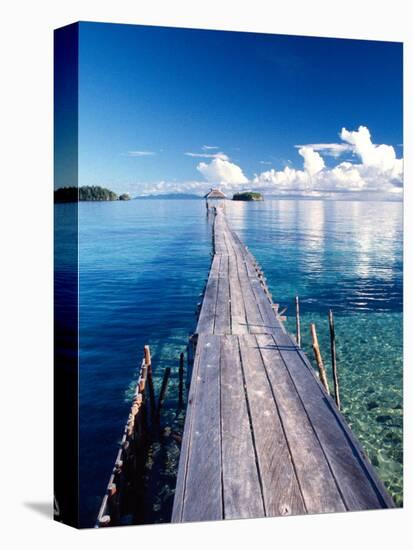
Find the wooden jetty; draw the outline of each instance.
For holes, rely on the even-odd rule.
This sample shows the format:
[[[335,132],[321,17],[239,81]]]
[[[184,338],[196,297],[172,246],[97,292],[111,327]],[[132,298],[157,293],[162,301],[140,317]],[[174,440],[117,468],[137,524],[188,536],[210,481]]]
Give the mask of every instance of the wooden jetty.
[[[173,509],[172,521],[177,522],[334,512],[394,507],[393,502],[332,399],[319,382],[307,357],[286,329],[266,285],[264,276],[252,255],[229,226],[223,210],[217,207],[213,230],[214,253],[194,339],[196,345]]]

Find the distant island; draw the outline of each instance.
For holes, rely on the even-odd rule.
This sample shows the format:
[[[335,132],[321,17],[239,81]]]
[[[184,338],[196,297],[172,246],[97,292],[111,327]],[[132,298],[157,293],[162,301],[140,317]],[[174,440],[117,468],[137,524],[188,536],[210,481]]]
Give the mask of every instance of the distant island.
[[[246,192],[234,193],[232,200],[237,201],[262,201],[263,199],[263,195],[262,197],[261,193],[255,192]]]
[[[54,191],[54,201],[57,203],[63,203],[83,201],[103,201],[130,200],[130,197],[128,193],[124,193],[119,196],[114,192],[106,188],[98,186],[83,186],[79,188],[74,186],[60,188]]]

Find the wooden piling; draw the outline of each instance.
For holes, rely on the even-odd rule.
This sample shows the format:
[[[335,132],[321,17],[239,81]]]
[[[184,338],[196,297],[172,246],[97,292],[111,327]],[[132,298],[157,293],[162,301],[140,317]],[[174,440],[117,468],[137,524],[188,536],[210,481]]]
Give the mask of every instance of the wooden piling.
[[[144,348],[144,356],[145,364],[148,368],[151,367],[151,356],[150,347],[147,345],[145,345]]]
[[[139,388],[140,392],[144,392],[146,383],[147,377],[148,366],[145,364],[145,360],[143,360],[141,367],[140,373],[139,384]]]
[[[300,348],[301,346],[301,340],[300,321],[300,314],[299,297],[297,296],[295,297],[296,315],[296,338],[297,344]]]
[[[138,470],[143,471],[143,463],[136,463],[143,460],[144,455],[141,450],[145,444],[145,435],[147,431],[147,412],[145,406],[144,392],[146,381],[153,392],[150,347],[145,345],[142,360],[139,371],[139,377],[135,389],[134,396],[128,417],[124,429],[116,459],[98,515],[95,527],[103,527],[121,524],[121,517],[124,513],[124,506],[129,507],[128,495],[131,490],[137,496],[137,500],[141,499],[139,488],[136,484]]]
[[[330,308],[329,313],[329,322],[330,334],[331,354],[331,358],[333,377],[334,387],[335,401],[338,409],[340,410],[341,407],[339,391],[339,385],[337,368],[336,355],[335,330],[334,323],[334,318],[332,310]]]
[[[111,520],[111,518],[108,514],[104,514],[99,520],[98,525],[100,527],[106,527],[110,524]]]
[[[183,351],[180,355],[179,374],[179,408],[183,408],[183,389],[184,369],[184,355]]]
[[[170,367],[166,367],[165,369],[158,401],[157,416],[159,420],[160,414],[160,413],[164,400],[167,388],[167,386],[170,374]]]
[[[147,379],[149,391],[150,410],[151,414],[151,419],[153,419],[155,415],[156,410],[155,397],[155,393],[154,389],[152,372],[151,357],[150,347],[146,344],[144,347],[144,360],[147,367]]]
[[[320,380],[324,387],[327,393],[330,395],[326,371],[324,365],[321,354],[318,341],[315,324],[312,322],[310,326],[313,344],[313,348],[319,372]]]

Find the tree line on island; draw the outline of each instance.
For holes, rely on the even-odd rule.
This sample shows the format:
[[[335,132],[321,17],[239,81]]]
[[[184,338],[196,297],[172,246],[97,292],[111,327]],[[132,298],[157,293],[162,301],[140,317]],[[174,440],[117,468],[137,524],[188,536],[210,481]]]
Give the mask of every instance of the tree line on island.
[[[245,192],[235,193],[233,196],[232,200],[237,201],[260,201],[264,200],[262,194],[258,192],[247,191]]]
[[[119,195],[112,191],[106,188],[98,186],[83,186],[81,187],[72,186],[68,187],[63,187],[54,191],[54,202],[67,202],[90,201],[103,201],[130,200],[130,196],[127,192]]]

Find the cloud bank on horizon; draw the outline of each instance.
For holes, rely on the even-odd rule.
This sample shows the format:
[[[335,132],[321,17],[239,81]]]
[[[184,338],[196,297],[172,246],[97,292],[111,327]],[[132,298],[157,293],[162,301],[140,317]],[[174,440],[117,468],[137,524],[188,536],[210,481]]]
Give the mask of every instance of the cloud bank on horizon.
[[[394,148],[390,145],[373,143],[369,129],[365,126],[359,126],[358,130],[350,131],[343,127],[340,133],[341,143],[321,143],[296,146],[303,160],[303,169],[298,169],[287,166],[282,170],[270,169],[254,175],[252,179],[247,178],[241,167],[231,161],[225,153],[205,153],[207,146],[203,146],[203,153],[185,153],[186,155],[211,159],[209,163],[202,161],[196,167],[206,181],[178,182],[160,182],[156,184],[148,184],[140,188],[141,194],[186,192],[200,194],[205,193],[211,185],[218,186],[228,192],[253,188],[269,195],[297,194],[307,196],[321,196],[339,192],[372,193],[377,192],[394,197],[401,196],[403,187],[403,158],[397,158]],[[351,160],[343,160],[332,167],[327,167],[322,154],[338,159],[345,153],[351,155]]]
[[[280,171],[272,169],[255,176],[253,180],[254,184],[277,188],[283,190],[290,188],[299,191],[354,191],[378,191],[392,193],[400,193],[403,186],[403,159],[398,159],[393,147],[385,144],[377,145],[372,142],[369,128],[361,126],[355,131],[349,131],[345,128],[341,129],[340,136],[343,143],[310,145],[300,147],[298,152],[304,158],[304,170],[299,170],[287,167]],[[342,161],[332,168],[327,168],[319,151],[334,151],[334,157],[350,150],[359,162]]]

